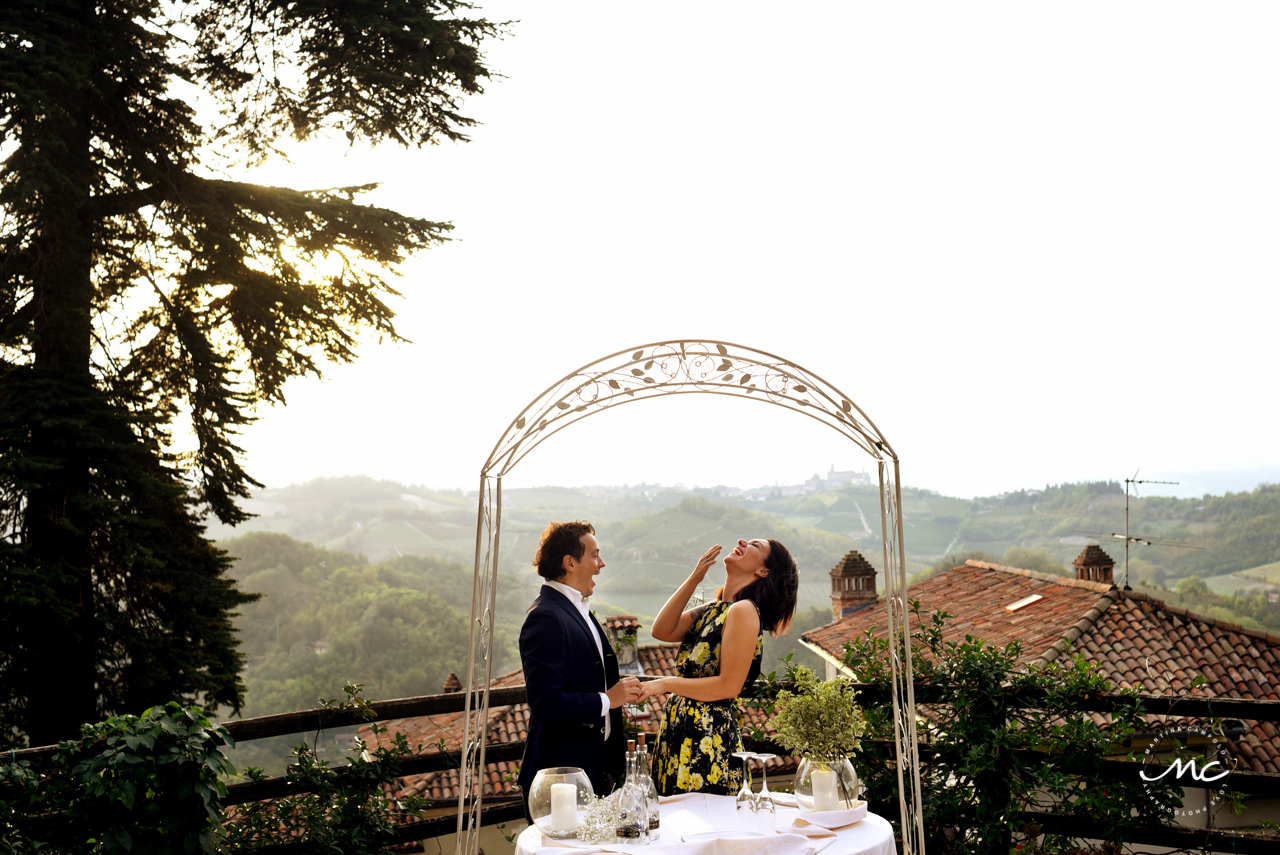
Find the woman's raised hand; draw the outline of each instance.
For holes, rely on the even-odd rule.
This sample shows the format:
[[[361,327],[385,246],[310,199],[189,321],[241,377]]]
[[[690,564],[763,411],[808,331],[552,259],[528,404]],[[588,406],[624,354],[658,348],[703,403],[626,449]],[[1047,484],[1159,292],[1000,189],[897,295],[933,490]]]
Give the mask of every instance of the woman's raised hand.
[[[705,577],[710,568],[715,562],[722,548],[720,544],[716,544],[705,553],[698,561],[692,575],[699,584]]]

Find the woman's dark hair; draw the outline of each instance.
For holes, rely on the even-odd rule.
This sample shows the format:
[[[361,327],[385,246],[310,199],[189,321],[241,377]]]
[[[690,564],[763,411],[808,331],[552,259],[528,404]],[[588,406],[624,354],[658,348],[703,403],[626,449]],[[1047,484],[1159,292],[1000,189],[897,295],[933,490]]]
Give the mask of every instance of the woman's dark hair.
[[[541,577],[554,581],[566,575],[562,560],[566,556],[572,556],[575,561],[580,561],[585,553],[585,546],[582,542],[582,537],[587,534],[595,534],[595,529],[589,522],[583,521],[551,522],[543,532],[533,563]]]
[[[736,593],[733,601],[748,599],[753,601],[759,610],[762,630],[766,630],[776,637],[786,632],[793,618],[797,603],[798,581],[798,569],[795,561],[784,545],[777,541],[769,539],[770,551],[764,565],[769,571],[767,576],[757,579]]]

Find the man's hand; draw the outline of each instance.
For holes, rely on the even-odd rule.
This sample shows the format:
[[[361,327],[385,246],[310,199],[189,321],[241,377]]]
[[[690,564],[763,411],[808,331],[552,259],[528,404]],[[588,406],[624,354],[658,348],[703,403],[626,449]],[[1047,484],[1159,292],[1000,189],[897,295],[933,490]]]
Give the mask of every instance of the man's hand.
[[[612,710],[627,704],[634,704],[641,700],[643,694],[641,685],[637,678],[630,676],[620,680],[606,692]]]

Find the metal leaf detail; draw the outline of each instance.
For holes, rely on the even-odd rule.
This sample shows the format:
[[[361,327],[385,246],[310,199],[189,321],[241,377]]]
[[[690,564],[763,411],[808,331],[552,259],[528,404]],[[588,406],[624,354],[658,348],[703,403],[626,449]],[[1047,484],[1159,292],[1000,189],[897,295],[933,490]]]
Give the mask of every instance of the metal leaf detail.
[[[562,410],[566,410],[570,409],[570,405],[562,401],[556,403],[556,406]]]
[[[739,380],[739,384],[746,384],[751,378],[751,374],[743,374]]]
[[[801,384],[797,384],[794,388],[794,392],[795,391],[799,393],[803,393],[808,391],[808,389],[805,385]]]
[[[526,422],[525,417],[521,417],[516,420],[516,429],[523,429]]]
[[[851,403],[847,400],[841,400],[841,406],[845,413],[850,413],[852,409]]]
[[[731,381],[733,376],[732,374],[727,374],[722,377],[722,381],[727,382]]]
[[[716,346],[717,350],[721,356],[728,356],[728,352],[726,348],[722,345],[717,344]]]
[[[644,354],[644,350],[637,350],[632,356],[632,360],[639,360]]]
[[[652,360],[647,361],[644,367],[645,370],[648,370],[652,368],[654,364],[654,360],[650,359]]]
[[[617,381],[613,379],[609,379],[608,382],[609,386],[614,389],[619,389],[620,385]]]
[[[720,365],[717,370],[720,371],[728,371],[732,367],[732,363],[726,358]]]
[[[631,371],[633,375],[638,377],[643,376],[643,370],[634,367]]]

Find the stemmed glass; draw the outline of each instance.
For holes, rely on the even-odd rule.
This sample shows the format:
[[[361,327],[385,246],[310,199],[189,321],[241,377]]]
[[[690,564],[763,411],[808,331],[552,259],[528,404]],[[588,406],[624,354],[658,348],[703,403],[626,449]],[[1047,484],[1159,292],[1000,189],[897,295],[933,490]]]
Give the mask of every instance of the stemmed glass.
[[[755,831],[755,814],[757,807],[754,794],[750,786],[750,772],[748,759],[756,756],[750,752],[743,751],[741,752],[734,752],[732,756],[739,758],[742,762],[744,772],[742,785],[736,796],[735,809],[737,820],[743,831]]]
[[[776,826],[777,805],[767,786],[767,761],[775,758],[776,754],[760,753],[754,753],[753,758],[761,761],[762,773],[762,789],[756,796],[755,808],[759,829],[766,832],[775,830]]]

